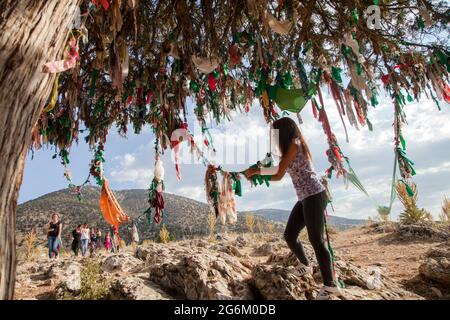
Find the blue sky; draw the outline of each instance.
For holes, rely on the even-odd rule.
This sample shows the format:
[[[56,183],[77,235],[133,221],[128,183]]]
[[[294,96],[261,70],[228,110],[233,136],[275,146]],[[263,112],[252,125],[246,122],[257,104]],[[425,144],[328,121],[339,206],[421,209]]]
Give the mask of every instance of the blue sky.
[[[328,97],[325,102],[332,127],[337,136],[344,154],[350,158],[352,166],[359,176],[374,201],[367,198],[352,186],[345,187],[342,179],[332,179],[331,190],[334,197],[335,215],[352,218],[365,218],[376,215],[376,204],[387,205],[389,200],[392,169],[394,159],[392,122],[393,116],[393,106],[388,97],[380,97],[380,104],[375,108],[370,107],[369,116],[374,128],[372,133],[365,126],[358,131],[346,123],[351,143],[345,143],[344,131],[333,100]],[[408,157],[414,161],[417,174],[414,179],[418,186],[419,194],[419,205],[425,207],[436,217],[439,213],[443,197],[450,194],[450,107],[442,102],[442,111],[438,111],[433,101],[425,99],[418,103],[410,103],[405,107],[408,123],[404,128]],[[148,127],[139,135],[130,134],[126,140],[111,129],[105,149],[106,155],[105,173],[113,189],[147,188],[153,176],[154,155],[152,130]],[[241,170],[263,158],[268,147],[268,132],[260,106],[254,103],[249,114],[233,113],[233,122],[224,121],[218,125],[213,124],[211,131],[219,160],[224,150],[236,150],[240,163],[232,165],[229,161],[223,166],[230,170]],[[30,152],[27,158],[23,183],[20,191],[19,204],[68,186],[63,174],[64,170],[57,159],[52,159],[53,151],[45,148],[36,152],[32,161]],[[297,200],[290,178],[287,174],[281,182],[273,182],[269,188],[264,186],[252,187],[247,182],[243,182],[243,197],[237,199],[238,210],[253,210],[265,208],[291,209]],[[182,179],[178,182],[170,152],[163,157],[166,191],[205,202],[206,198],[203,185],[205,168],[202,164],[181,164]],[[302,112],[303,123],[300,127],[310,146],[316,170],[320,175],[329,166],[324,152],[327,148],[325,136],[319,123],[313,118],[309,102]],[[71,147],[70,166],[74,182],[78,184],[85,180],[88,173],[91,154],[81,138],[80,145]],[[183,145],[180,152],[182,159],[190,158],[187,145]],[[393,209],[393,219],[401,210],[401,204],[396,200]],[[190,128],[196,133],[195,122],[191,116],[189,123]],[[256,143],[261,147],[255,149]]]

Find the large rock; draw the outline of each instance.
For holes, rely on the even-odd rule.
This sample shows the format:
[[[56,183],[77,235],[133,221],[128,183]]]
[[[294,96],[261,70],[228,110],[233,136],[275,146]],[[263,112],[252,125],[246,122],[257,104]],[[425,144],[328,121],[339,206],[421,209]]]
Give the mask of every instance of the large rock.
[[[259,265],[254,268],[252,273],[253,279],[252,283],[262,296],[266,299],[283,299],[287,300],[298,299],[314,299],[318,292],[322,286],[322,281],[319,269],[313,255],[313,249],[305,243],[304,248],[314,272],[313,276],[307,275],[300,277],[298,271],[298,260],[294,255],[284,250],[271,254],[265,263]],[[354,300],[353,299],[375,300],[386,299],[390,300],[417,299],[421,299],[421,297],[407,291],[390,279],[380,274],[380,277],[375,288],[371,285],[374,277],[371,273],[343,260],[336,260],[335,267],[336,274],[345,286],[343,290],[344,299]]]
[[[66,272],[66,276],[64,282],[65,286],[69,292],[76,293],[78,293],[81,289],[81,275],[80,266],[77,264],[72,264],[67,268]]]
[[[423,223],[421,224],[399,224],[397,229],[397,233],[399,237],[403,240],[415,240],[422,239],[438,241],[443,241],[450,240],[450,231],[448,226],[440,225],[433,223]]]
[[[129,300],[167,300],[172,299],[165,293],[160,289],[157,285],[152,282],[142,278],[134,276],[129,277],[125,277],[114,280],[111,287],[113,297],[115,298]]]
[[[220,252],[216,252],[199,248],[194,251],[188,249],[182,250],[172,250],[156,250],[162,255],[157,259],[152,260],[157,262],[149,267],[149,278],[167,291],[173,292],[179,297],[193,300],[200,299],[248,299],[252,298],[251,292],[247,282],[251,272],[236,257]],[[148,254],[147,259],[152,258]]]
[[[236,238],[235,243],[235,245],[238,247],[242,248],[246,246],[247,245],[247,241],[245,239],[242,235],[240,235]]]
[[[172,243],[166,244],[153,243],[146,246],[138,246],[136,250],[135,256],[140,259],[145,261],[146,265],[154,265],[159,264],[165,262],[174,262],[178,261],[178,256],[182,256],[187,254],[192,251],[191,246],[184,246],[184,244],[176,244]]]
[[[211,245],[210,249],[221,252],[223,252],[236,257],[243,257],[243,255],[236,246],[232,245],[217,244],[212,246]]]
[[[314,299],[322,285],[321,275],[311,246],[305,242],[304,248],[313,270],[313,275],[300,276],[298,271],[299,263],[297,259],[290,251],[283,240],[275,236],[266,243],[244,236],[221,243],[216,242],[212,243],[199,239],[164,244],[152,243],[136,247],[134,254],[124,252],[114,255],[93,258],[101,267],[112,288],[112,299],[253,299],[257,298],[272,299]],[[377,273],[366,270],[337,257],[335,268],[336,274],[345,285],[344,294],[346,299],[419,299],[420,297],[406,291],[394,281],[383,275],[381,267]],[[56,261],[43,261],[18,265],[18,278],[20,290],[46,284],[49,278],[51,286],[56,288],[56,298],[63,298],[74,296],[80,289],[80,268],[85,259],[81,259],[79,263],[73,257]],[[449,268],[449,244],[430,252],[421,269],[422,273],[437,281],[444,281],[442,276]]]
[[[43,272],[47,277],[56,281],[65,279],[75,274],[80,274],[80,267],[81,267],[80,263],[76,261],[66,260],[58,260],[48,264],[44,264],[39,270],[43,271]]]
[[[274,265],[262,264],[254,267],[252,274],[253,279],[252,283],[263,297],[264,299],[273,300],[304,300],[312,298],[312,289],[316,286],[312,276],[306,276],[300,277],[298,273],[298,269],[293,266],[286,267],[281,265]]]
[[[266,243],[262,245],[255,249],[255,253],[258,255],[264,255],[262,256],[269,255],[270,255],[274,253],[275,251],[275,246],[271,243]]]
[[[429,250],[426,255],[424,262],[419,266],[419,272],[426,277],[442,284],[450,286],[450,241]]]
[[[374,299],[379,300],[379,299],[388,300],[399,300],[422,299],[421,297],[417,295],[405,290],[393,280],[385,276],[380,272],[378,281],[377,282],[378,286],[373,287],[373,274],[366,270],[360,268],[351,263],[341,260],[335,261],[335,268],[337,276],[344,284],[347,289],[344,290],[344,294],[347,299],[361,299],[370,300]]]
[[[374,222],[367,226],[365,227],[368,228],[371,232],[378,233],[389,233],[394,232],[396,231],[398,227],[398,223],[397,222],[389,221],[382,221],[378,222]]]
[[[134,257],[129,254],[123,253],[118,254],[110,256],[104,259],[101,265],[101,269],[106,272],[128,272],[132,273],[134,272],[138,272],[144,267],[144,263],[140,260]]]

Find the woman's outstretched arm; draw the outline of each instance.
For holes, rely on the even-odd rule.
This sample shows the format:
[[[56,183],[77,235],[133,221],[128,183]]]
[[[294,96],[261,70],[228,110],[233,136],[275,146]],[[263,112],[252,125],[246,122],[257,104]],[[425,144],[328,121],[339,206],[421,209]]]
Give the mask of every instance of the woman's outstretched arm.
[[[284,176],[286,172],[286,170],[290,164],[295,158],[296,155],[298,151],[299,146],[295,143],[291,143],[286,154],[284,155],[283,156],[277,168],[277,173],[273,175],[271,175],[271,181],[277,181],[281,180]],[[259,168],[250,168],[245,171],[245,175],[248,179],[255,175],[261,174],[261,169]]]

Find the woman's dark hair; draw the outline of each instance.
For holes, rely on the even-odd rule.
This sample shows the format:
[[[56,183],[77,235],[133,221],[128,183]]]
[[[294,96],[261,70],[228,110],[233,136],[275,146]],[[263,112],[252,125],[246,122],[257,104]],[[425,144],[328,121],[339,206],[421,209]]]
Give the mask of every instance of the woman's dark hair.
[[[278,130],[278,144],[283,157],[286,154],[290,145],[295,139],[299,139],[303,151],[311,161],[312,157],[308,146],[302,135],[300,130],[296,124],[295,121],[287,117],[283,117],[273,122],[273,128]]]

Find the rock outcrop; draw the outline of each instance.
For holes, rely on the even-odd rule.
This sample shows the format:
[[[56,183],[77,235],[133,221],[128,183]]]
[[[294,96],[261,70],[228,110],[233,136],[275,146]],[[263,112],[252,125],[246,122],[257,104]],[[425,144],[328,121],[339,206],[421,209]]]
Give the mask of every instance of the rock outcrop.
[[[424,276],[432,280],[448,286],[450,286],[450,241],[438,246],[428,251],[426,255],[425,259],[419,268],[420,273]]]
[[[167,300],[171,299],[165,292],[160,289],[157,285],[150,281],[137,276],[131,276],[117,279],[112,282],[111,288],[112,294],[111,292],[112,298],[118,299],[131,300]]]
[[[194,251],[186,250],[183,252],[172,250],[163,250],[159,251],[159,261],[151,263],[147,260],[149,266],[149,278],[166,290],[173,293],[177,296],[188,299],[252,299],[250,290],[246,282],[250,274],[250,270],[245,266],[235,257],[223,252],[211,251],[200,248]],[[147,255],[147,259],[153,259],[151,255]]]
[[[101,265],[102,270],[106,272],[123,272],[134,273],[140,271],[144,266],[143,261],[134,257],[129,254],[119,253],[120,254],[110,256],[104,259]]]
[[[313,275],[299,276],[298,269],[298,262],[295,256],[285,249],[280,252],[270,255],[266,263],[256,266],[253,270],[253,283],[260,293],[266,299],[301,300],[314,299],[321,287],[321,280],[320,271],[316,262],[310,258],[310,264],[313,268]],[[420,297],[403,289],[397,284],[389,278],[383,277],[379,279],[380,287],[375,289],[369,284],[373,277],[370,273],[348,262],[338,259],[334,264],[336,275],[343,287],[343,299],[353,300],[356,299],[374,300],[385,299],[391,300],[408,299],[420,299]],[[312,249],[309,245],[304,245],[306,254],[311,257]]]
[[[58,261],[41,261],[34,263],[20,264],[18,270],[19,287],[35,288],[39,286],[47,286],[49,292],[55,291],[55,298],[76,297],[79,291],[84,292],[82,280],[85,265],[89,260],[98,263],[98,277],[107,285],[110,299],[129,299],[133,300],[156,299],[276,299],[300,300],[314,299],[322,285],[319,269],[315,261],[312,248],[308,245],[304,246],[314,271],[312,275],[299,276],[297,258],[291,254],[284,241],[278,237],[268,237],[263,241],[258,238],[245,235],[236,238],[222,237],[220,241],[209,242],[203,239],[189,240],[165,244],[154,243],[138,246],[133,251],[129,248],[117,254],[103,253],[93,258],[63,258]],[[346,299],[419,299],[420,297],[404,290],[400,285],[388,278],[361,268],[337,257],[334,270],[344,286],[343,292]],[[434,259],[445,269],[445,261],[430,254],[429,259]],[[424,273],[428,273],[430,267],[424,268]],[[449,259],[447,250],[444,258]]]
[[[425,223],[420,224],[399,224],[397,228],[397,234],[401,239],[406,240],[426,240],[443,241],[450,240],[450,232],[449,227],[444,225],[439,227],[437,224]]]

